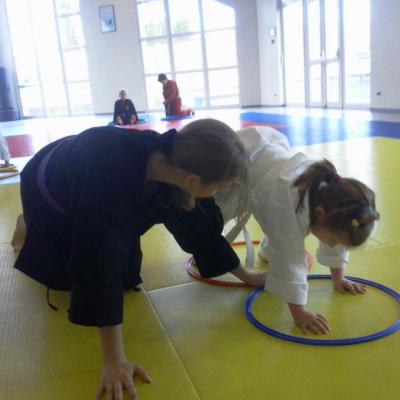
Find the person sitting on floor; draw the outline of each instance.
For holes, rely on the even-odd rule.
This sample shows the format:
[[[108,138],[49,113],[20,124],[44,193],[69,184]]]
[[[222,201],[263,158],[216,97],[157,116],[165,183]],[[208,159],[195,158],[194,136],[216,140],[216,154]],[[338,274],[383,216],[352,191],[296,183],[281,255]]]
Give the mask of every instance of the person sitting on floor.
[[[133,125],[138,121],[138,116],[134,105],[132,101],[127,98],[127,93],[125,89],[121,89],[119,93],[119,100],[116,101],[114,107],[114,112],[113,123],[116,125]]]
[[[166,117],[170,116],[181,115],[195,115],[194,110],[191,108],[182,111],[182,102],[177,84],[174,80],[169,80],[165,74],[162,73],[158,75],[158,80],[163,86],[163,92],[165,111]]]

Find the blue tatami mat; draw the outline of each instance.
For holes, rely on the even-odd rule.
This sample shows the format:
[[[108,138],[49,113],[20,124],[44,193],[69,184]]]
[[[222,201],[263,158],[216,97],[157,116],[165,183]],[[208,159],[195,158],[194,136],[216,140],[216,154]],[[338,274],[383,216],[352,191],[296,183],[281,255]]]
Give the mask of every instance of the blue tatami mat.
[[[277,129],[287,136],[292,146],[306,145],[353,139],[363,137],[377,137],[375,136],[394,138],[400,138],[400,123],[381,121],[371,121],[348,119],[335,119],[323,117],[295,116],[280,114],[272,114],[256,112],[246,112],[241,114],[240,119],[244,121],[265,124],[282,125]]]

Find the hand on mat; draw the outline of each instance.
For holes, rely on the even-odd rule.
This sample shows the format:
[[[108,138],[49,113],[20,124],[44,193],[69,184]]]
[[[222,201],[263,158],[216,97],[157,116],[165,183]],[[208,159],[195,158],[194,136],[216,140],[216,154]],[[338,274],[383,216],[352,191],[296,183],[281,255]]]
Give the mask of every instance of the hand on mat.
[[[335,289],[340,292],[342,293],[363,294],[367,291],[364,285],[356,282],[354,282],[345,278],[342,279],[334,280],[333,279],[333,284]]]
[[[151,383],[151,379],[145,370],[138,365],[124,361],[114,361],[112,362],[104,363],[101,370],[100,381],[96,394],[96,400],[100,399],[103,393],[105,393],[105,400],[123,400],[123,390],[125,389],[128,394],[130,400],[135,400],[139,398],[132,378],[136,375],[140,377],[145,383]]]
[[[302,331],[305,335],[310,332],[317,334],[325,334],[329,332],[330,328],[326,319],[322,315],[311,312],[305,309],[303,305],[289,304],[289,307],[296,324]]]

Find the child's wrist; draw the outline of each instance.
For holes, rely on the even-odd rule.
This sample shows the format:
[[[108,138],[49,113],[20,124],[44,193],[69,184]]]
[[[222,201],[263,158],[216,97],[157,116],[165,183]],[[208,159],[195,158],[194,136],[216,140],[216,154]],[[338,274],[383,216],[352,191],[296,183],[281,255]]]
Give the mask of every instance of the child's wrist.
[[[330,268],[331,272],[331,276],[333,281],[339,281],[343,279],[344,277],[343,269],[342,268],[338,268],[332,267]]]
[[[125,356],[125,355],[121,356],[117,356],[108,358],[104,358],[104,356],[102,362],[105,366],[105,364],[122,363],[128,362]]]
[[[292,315],[295,316],[299,314],[304,313],[306,310],[306,306],[304,305],[289,303],[288,302],[288,306]]]

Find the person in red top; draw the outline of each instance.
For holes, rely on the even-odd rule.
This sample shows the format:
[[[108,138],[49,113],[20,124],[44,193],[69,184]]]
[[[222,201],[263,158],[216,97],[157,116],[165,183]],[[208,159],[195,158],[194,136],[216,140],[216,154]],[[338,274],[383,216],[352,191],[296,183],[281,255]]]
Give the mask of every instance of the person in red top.
[[[194,110],[190,108],[191,109],[182,110],[182,102],[179,94],[179,90],[177,84],[174,80],[169,80],[165,74],[162,73],[158,75],[158,80],[163,86],[163,92],[165,111],[166,116],[183,115],[190,115],[190,114],[194,115]]]

